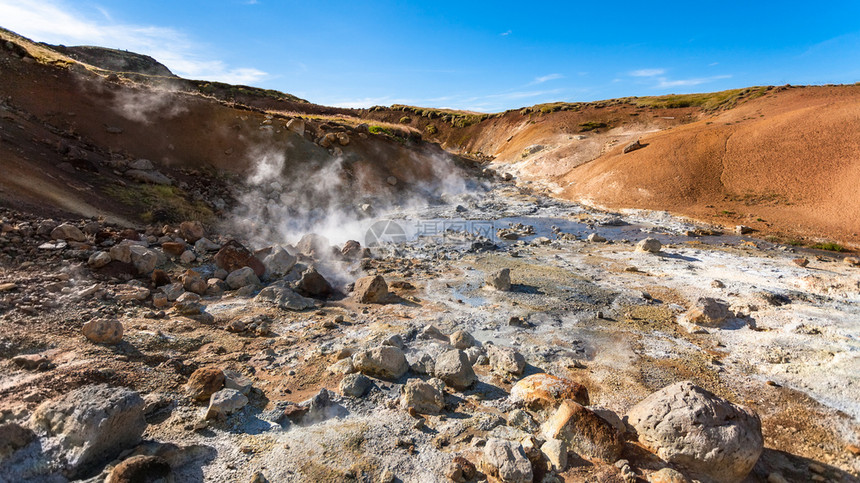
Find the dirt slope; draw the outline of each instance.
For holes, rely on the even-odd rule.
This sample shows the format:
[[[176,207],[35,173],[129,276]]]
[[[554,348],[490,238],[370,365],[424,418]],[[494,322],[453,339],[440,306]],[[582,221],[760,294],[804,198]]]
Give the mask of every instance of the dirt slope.
[[[127,224],[146,219],[161,208],[179,213],[172,216],[204,217],[213,214],[199,202],[231,197],[228,189],[236,180],[247,177],[264,158],[284,159],[280,172],[269,175],[296,181],[288,194],[300,200],[305,195],[300,182],[309,175],[330,168],[331,198],[347,204],[380,191],[409,191],[448,175],[437,171],[437,160],[452,157],[436,145],[393,135],[367,133],[367,129],[316,116],[327,109],[287,95],[269,96],[265,91],[227,86],[234,93],[258,100],[266,109],[176,87],[174,78],[162,83],[162,76],[119,76],[78,62],[55,51],[5,31],[0,31],[0,167],[0,204],[51,216],[66,214],[102,217]],[[145,158],[174,182],[170,187],[142,184],[124,174],[130,162]],[[329,133],[346,133],[347,145],[320,146],[320,139]],[[299,116],[305,125],[296,133],[285,125]],[[289,115],[267,109],[291,107]],[[393,174],[398,180],[394,187],[386,180]]]
[[[860,243],[860,189],[857,185],[860,171],[860,86],[781,88],[776,92],[690,124],[640,136],[646,148],[623,155],[620,145],[592,161],[574,168],[556,180],[563,189],[562,196],[569,199],[585,199],[604,206],[642,208],[673,211],[728,224],[745,224],[767,232],[775,232],[790,236],[829,238],[850,243]]]

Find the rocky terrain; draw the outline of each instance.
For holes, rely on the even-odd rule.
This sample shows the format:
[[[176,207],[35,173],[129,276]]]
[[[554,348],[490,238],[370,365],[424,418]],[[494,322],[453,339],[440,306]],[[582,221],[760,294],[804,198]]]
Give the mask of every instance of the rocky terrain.
[[[445,113],[452,127],[429,131],[386,118],[404,110],[338,111],[288,98],[220,87],[217,94],[159,84],[145,73],[112,73],[4,31],[0,64],[0,235],[0,481],[270,481],[733,482],[860,481],[860,260],[850,254],[799,247],[758,238],[747,218],[702,223],[661,211],[599,208],[551,196],[547,188],[571,166],[534,179],[522,165],[545,148],[512,147],[513,165],[479,150],[456,145],[454,137],[478,125],[541,112],[510,113],[467,122],[464,113]],[[666,137],[694,125],[705,112],[697,107],[661,107],[677,114],[659,122]],[[643,141],[611,156],[633,158],[668,141]],[[560,117],[612,107],[591,105],[542,113]],[[725,102],[748,105],[750,92]]]

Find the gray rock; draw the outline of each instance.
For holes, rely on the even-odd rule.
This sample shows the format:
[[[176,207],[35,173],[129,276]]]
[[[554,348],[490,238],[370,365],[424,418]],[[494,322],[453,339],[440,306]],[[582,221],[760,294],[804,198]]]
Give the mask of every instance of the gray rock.
[[[297,258],[289,253],[281,247],[272,247],[269,254],[261,260],[266,269],[266,276],[270,278],[276,278],[281,277],[290,272],[297,262]]]
[[[449,338],[436,327],[432,325],[427,325],[419,334],[419,339],[434,339],[449,343]]]
[[[107,252],[101,251],[97,251],[90,256],[88,260],[88,264],[91,268],[96,269],[103,267],[110,263],[112,260],[110,256]]]
[[[344,376],[339,385],[340,392],[345,396],[354,397],[361,397],[365,395],[373,385],[372,381],[364,375],[359,373],[352,373]]]
[[[363,374],[384,379],[397,379],[407,372],[408,368],[408,364],[405,355],[400,349],[390,346],[383,346],[359,352],[353,356],[353,364],[356,370]]]
[[[242,267],[230,273],[227,277],[225,281],[230,288],[234,290],[249,286],[260,286],[261,282],[255,273],[253,268],[249,267]]]
[[[510,291],[511,285],[510,268],[505,268],[491,274],[487,277],[485,286],[494,289],[502,291]]]
[[[476,346],[472,346],[465,350],[465,352],[471,364],[473,365],[477,364],[480,358],[484,356],[484,352],[482,348]]]
[[[399,334],[395,334],[382,341],[382,345],[396,347],[402,350],[406,347],[405,346],[402,338]]]
[[[127,166],[131,169],[142,170],[154,170],[154,165],[150,160],[141,158],[130,162]]]
[[[314,300],[300,295],[287,286],[284,282],[278,282],[263,289],[255,298],[255,302],[266,304],[273,304],[284,310],[291,310],[298,311],[312,308],[316,305]]]
[[[179,315],[184,315],[191,316],[200,314],[203,310],[203,308],[200,295],[190,292],[185,292],[177,298],[173,306]]]
[[[728,304],[715,298],[707,297],[700,297],[696,302],[689,310],[686,315],[687,320],[698,325],[708,327],[721,327],[723,324],[731,315]]]
[[[159,257],[154,251],[140,245],[129,245],[131,263],[135,266],[135,268],[140,275],[146,275],[150,273],[155,269],[159,262]]]
[[[658,240],[654,238],[649,237],[644,239],[640,241],[636,244],[636,251],[641,252],[654,253],[658,253],[662,248],[662,243]]]
[[[591,233],[586,239],[590,242],[598,243],[607,242],[606,238],[596,233]]]
[[[31,426],[43,439],[43,451],[50,456],[50,465],[60,465],[65,476],[76,477],[89,466],[105,462],[117,456],[121,451],[138,443],[147,425],[144,416],[144,401],[137,393],[124,388],[113,388],[106,385],[92,385],[77,389],[56,400],[45,402],[36,409],[31,418]]]
[[[410,370],[417,374],[428,374],[432,375],[434,372],[435,362],[431,356],[426,353],[422,353],[414,362],[410,363]]]
[[[755,465],[763,449],[763,441],[760,418],[753,411],[725,400],[687,381],[683,381],[669,386],[652,394],[631,409],[628,414],[628,422],[638,433],[639,442],[655,453],[662,459],[685,470],[692,477],[709,482],[728,483],[742,481]]]
[[[221,245],[212,241],[204,237],[202,237],[194,243],[194,248],[197,253],[203,254],[209,252],[220,250]]]
[[[637,138],[637,140],[631,143],[630,143],[623,148],[623,154],[626,154],[640,149],[644,147],[644,145],[640,143],[640,142]]]
[[[313,258],[324,258],[332,254],[332,248],[330,242],[326,237],[312,233],[303,236],[296,245],[298,252]]]
[[[476,382],[477,378],[467,355],[462,350],[450,350],[440,355],[435,362],[434,375],[443,381],[449,386],[459,390],[463,390],[469,387]]]
[[[234,389],[246,396],[248,395],[253,387],[253,382],[249,379],[236,371],[230,370],[225,370],[223,371],[225,378],[224,387],[230,389]]]
[[[124,175],[130,179],[143,183],[161,185],[172,185],[173,181],[161,172],[153,170],[142,170],[132,169],[125,172]]]
[[[243,408],[248,402],[248,398],[239,391],[235,389],[225,388],[213,393],[210,397],[210,402],[204,419],[221,419]]]
[[[516,375],[521,375],[525,368],[526,363],[524,357],[518,352],[511,348],[489,345],[487,348],[490,364],[492,369],[499,372]]]
[[[466,350],[470,348],[475,345],[475,339],[470,333],[463,330],[458,330],[449,336],[450,343],[454,348],[462,350]]]
[[[438,379],[436,384],[427,383],[419,379],[411,379],[402,387],[401,398],[401,407],[406,408],[412,407],[417,412],[423,414],[438,414],[444,407],[444,394],[439,386],[444,387],[444,383]]]
[[[302,276],[295,286],[297,291],[302,294],[311,297],[324,297],[332,293],[333,289],[329,282],[314,268],[310,267],[302,273]]]
[[[57,240],[73,241],[82,242],[86,241],[86,235],[77,227],[67,223],[65,223],[58,226],[52,230],[50,235],[52,239]]]
[[[185,250],[180,256],[180,262],[183,264],[189,264],[195,261],[197,257],[196,256],[193,252],[189,250]]]
[[[481,463],[482,470],[489,476],[495,477],[500,481],[506,483],[530,483],[533,479],[533,472],[532,467],[521,445],[515,442],[492,438],[486,442]]]
[[[549,439],[539,448],[545,457],[552,465],[554,471],[561,472],[565,471],[567,469],[568,461],[568,455],[569,447],[565,441],[556,439]]]
[[[507,422],[509,426],[520,429],[528,433],[534,433],[539,429],[539,425],[529,413],[521,409],[515,409],[509,413],[507,418]]]
[[[109,254],[112,260],[114,260],[125,263],[131,263],[131,248],[132,244],[127,241],[122,242],[109,248]]]
[[[162,286],[160,289],[165,295],[169,301],[174,302],[181,296],[186,292],[182,283],[175,282],[167,285]]]

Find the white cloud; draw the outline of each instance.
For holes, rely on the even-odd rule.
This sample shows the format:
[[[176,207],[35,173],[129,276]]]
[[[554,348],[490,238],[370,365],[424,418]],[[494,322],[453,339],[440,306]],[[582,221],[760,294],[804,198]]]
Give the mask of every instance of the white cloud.
[[[730,78],[730,75],[720,75],[718,76],[714,76],[702,78],[697,78],[673,80],[665,78],[658,78],[658,84],[654,87],[656,88],[683,87],[694,86],[711,82],[722,79]]]
[[[175,29],[155,26],[116,23],[108,11],[100,7],[95,7],[95,15],[88,15],[67,5],[59,0],[0,0],[3,27],[37,41],[69,45],[92,45],[132,51],[151,56],[165,65],[179,76],[232,83],[250,84],[266,77],[267,73],[257,69],[246,67],[237,68],[228,66],[222,61],[205,58],[205,48]],[[105,20],[93,20],[98,16]]]
[[[509,36],[512,32],[512,30],[507,30],[507,31],[500,34],[500,36]]]
[[[531,84],[540,84],[549,81],[564,78],[564,75],[556,73],[551,74],[535,78]]]
[[[653,68],[651,69],[643,69],[632,71],[629,75],[636,77],[653,77],[661,75],[667,71],[665,69],[657,68]]]

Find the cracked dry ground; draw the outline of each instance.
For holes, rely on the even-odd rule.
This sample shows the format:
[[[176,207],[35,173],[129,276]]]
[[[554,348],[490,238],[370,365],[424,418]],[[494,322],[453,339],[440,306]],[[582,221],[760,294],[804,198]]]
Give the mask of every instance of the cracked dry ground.
[[[83,242],[51,243],[44,220],[4,211],[3,271],[0,275],[0,368],[0,428],[28,428],[36,408],[89,385],[131,388],[144,398],[140,408],[147,422],[141,439],[73,468],[64,447],[39,430],[0,446],[0,477],[48,481],[117,479],[134,472],[128,456],[152,456],[168,465],[173,481],[530,481],[674,481],[657,471],[669,466],[685,472],[684,464],[669,464],[648,449],[620,419],[650,394],[679,381],[689,381],[720,397],[754,410],[760,416],[765,449],[745,481],[858,481],[858,333],[860,269],[834,256],[808,254],[810,265],[800,268],[791,249],[746,239],[720,243],[682,236],[687,223],[676,219],[640,232],[658,235],[664,243],[659,254],[634,251],[635,236],[594,244],[583,239],[586,234],[538,233],[491,248],[464,234],[465,245],[442,245],[419,239],[370,253],[368,258],[330,257],[314,259],[292,245],[285,248],[299,259],[286,275],[233,289],[222,284],[212,252],[201,250],[190,264],[164,254],[161,246],[180,235],[175,227],[152,227],[138,234],[143,241],[120,242],[132,234],[103,223]],[[525,405],[509,394],[519,380],[545,372],[585,386],[591,408],[608,426],[625,432],[622,452],[609,459],[568,448],[563,465],[539,449],[548,438],[541,425],[557,408]],[[149,273],[137,274],[132,264],[90,268],[91,255],[113,243],[146,244],[158,257],[158,268],[181,286],[186,269],[198,270],[209,282],[198,307],[173,309]],[[288,287],[302,283],[304,268],[314,264],[351,282],[363,276],[382,275],[390,293],[375,303],[360,303],[348,284],[333,282],[335,295],[318,296],[305,310],[287,310],[258,297],[260,288],[283,279]],[[208,396],[196,401],[188,379],[200,368],[214,368],[248,400],[207,420]],[[477,379],[464,388],[433,381],[434,364],[454,345],[464,348]],[[356,358],[363,351],[385,347],[401,348],[409,364],[407,373],[388,377],[377,369],[363,370]],[[702,328],[689,322],[687,311],[699,297],[715,297],[729,304],[732,314],[723,326]],[[531,217],[568,217],[600,233],[603,214],[548,201]],[[81,334],[84,322],[117,318],[125,329],[120,344],[94,344]],[[506,472],[488,463],[487,447],[513,441],[512,466],[524,455],[529,470]],[[442,396],[435,410],[417,410],[416,405],[428,401],[404,396],[404,388],[415,379],[432,382],[420,388]],[[510,268],[510,290],[487,289],[487,276]],[[352,397],[342,380],[356,381],[356,369],[375,376]],[[512,348],[526,364],[518,368],[493,355],[500,348]],[[52,466],[38,459],[41,450],[67,462]],[[213,231],[206,235],[219,246],[228,239]],[[71,224],[86,228],[89,220],[72,220]]]

